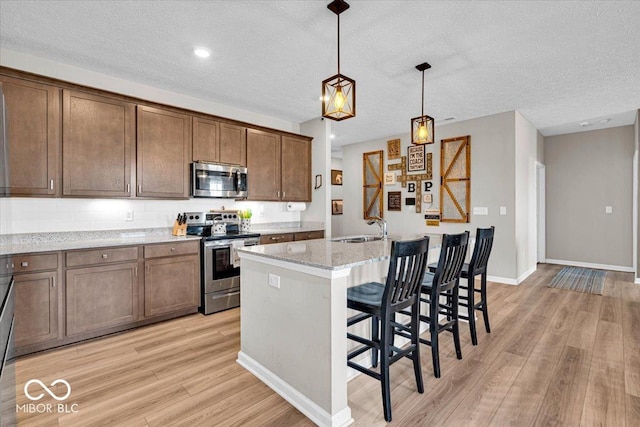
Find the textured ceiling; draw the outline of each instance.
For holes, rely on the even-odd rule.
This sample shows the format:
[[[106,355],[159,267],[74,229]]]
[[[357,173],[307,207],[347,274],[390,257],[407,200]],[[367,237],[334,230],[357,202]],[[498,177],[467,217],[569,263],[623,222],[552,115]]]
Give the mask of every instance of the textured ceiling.
[[[640,2],[520,1],[516,2],[372,1],[350,0],[351,8],[341,16],[341,72],[357,81],[357,117],[333,125],[336,146],[408,132],[411,118],[420,114],[420,73],[413,67],[427,60],[433,67],[425,72],[425,112],[436,118],[436,125],[451,117],[458,121],[517,109],[545,135],[549,135],[632,123],[640,101]],[[320,81],[336,73],[336,19],[323,0],[289,1],[21,1],[0,0],[0,47],[21,52],[298,123],[320,116]],[[213,54],[206,61],[195,58],[191,51],[196,45],[206,46]],[[588,127],[579,127],[585,119],[594,124]],[[613,119],[604,125],[598,121],[605,118]]]

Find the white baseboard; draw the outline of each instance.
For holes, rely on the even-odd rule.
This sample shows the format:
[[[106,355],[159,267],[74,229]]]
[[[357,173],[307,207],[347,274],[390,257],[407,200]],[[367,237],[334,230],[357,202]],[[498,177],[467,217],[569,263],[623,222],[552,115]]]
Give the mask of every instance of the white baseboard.
[[[634,283],[636,284],[640,284],[640,278],[635,278]]]
[[[546,258],[546,263],[570,266],[589,268],[607,270],[617,271],[624,272],[634,272],[633,267],[622,266],[591,263],[580,262],[563,260],[551,259]]]
[[[487,275],[487,281],[489,281],[504,284],[513,285],[517,285],[518,283],[516,279],[508,278],[497,276],[495,276]]]
[[[537,264],[534,264],[532,267],[520,276],[519,276],[517,280],[517,284],[519,284],[521,283],[525,280],[532,274],[537,270]]]
[[[319,426],[336,427],[347,426],[353,423],[354,421],[351,415],[351,410],[348,406],[337,413],[333,416],[328,412],[277,376],[272,372],[246,354],[241,351],[238,354],[237,362],[299,410],[311,420]]]

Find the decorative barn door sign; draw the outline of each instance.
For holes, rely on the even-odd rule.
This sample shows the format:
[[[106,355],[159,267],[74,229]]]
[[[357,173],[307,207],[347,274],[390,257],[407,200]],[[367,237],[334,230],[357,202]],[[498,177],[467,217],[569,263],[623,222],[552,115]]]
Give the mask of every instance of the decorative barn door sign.
[[[441,171],[440,204],[441,222],[469,222],[470,190],[470,136],[465,136],[441,140]]]
[[[383,150],[378,151],[363,153],[363,207],[364,219],[383,218],[383,194],[382,190],[383,176]]]

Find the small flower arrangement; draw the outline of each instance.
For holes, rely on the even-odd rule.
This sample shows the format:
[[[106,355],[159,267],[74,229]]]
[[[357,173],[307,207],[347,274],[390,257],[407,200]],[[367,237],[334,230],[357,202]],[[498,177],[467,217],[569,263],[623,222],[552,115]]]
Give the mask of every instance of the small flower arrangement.
[[[243,210],[239,210],[238,214],[241,219],[251,219],[252,215],[252,213],[251,209],[247,209]]]

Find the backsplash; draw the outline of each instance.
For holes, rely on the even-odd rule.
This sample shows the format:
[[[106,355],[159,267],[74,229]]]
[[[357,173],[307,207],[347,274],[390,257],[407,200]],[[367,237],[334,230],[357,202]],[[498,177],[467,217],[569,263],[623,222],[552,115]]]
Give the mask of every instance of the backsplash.
[[[286,202],[254,202],[225,199],[156,200],[92,199],[42,198],[2,198],[0,202],[0,234],[104,230],[113,230],[170,227],[179,212],[198,211],[207,211],[213,209],[251,209],[253,213],[252,224],[264,224],[278,222],[300,222],[300,212],[286,212]],[[132,212],[133,220],[128,222],[125,218]]]

